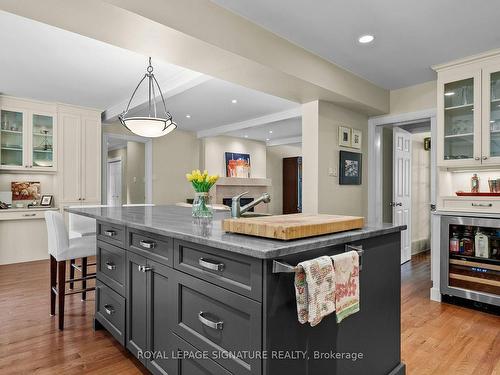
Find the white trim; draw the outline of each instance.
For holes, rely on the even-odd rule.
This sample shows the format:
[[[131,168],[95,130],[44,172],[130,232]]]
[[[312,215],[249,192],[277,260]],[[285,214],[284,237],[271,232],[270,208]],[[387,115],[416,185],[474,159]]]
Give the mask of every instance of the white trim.
[[[117,156],[119,157],[109,158],[107,160],[108,165],[110,163],[121,161],[122,161],[122,160],[121,156]]]
[[[162,93],[165,100],[210,80],[214,78],[197,72],[187,70],[178,73],[166,81],[159,84],[162,88]],[[119,114],[125,110],[130,98],[129,98],[107,109],[102,113],[101,118],[103,122],[111,122],[117,120]],[[145,109],[148,104],[148,93],[140,91],[136,94],[129,110],[132,111],[139,111]]]
[[[291,144],[298,143],[302,143],[302,136],[296,136],[298,137],[293,137],[283,138],[271,140],[266,142],[266,146],[273,146]]]
[[[486,59],[500,55],[500,49],[494,49],[489,51],[488,51],[463,58],[450,61],[446,63],[433,65],[430,67],[436,72],[448,69],[448,68],[457,66],[458,65],[462,65],[479,62]]]
[[[106,181],[106,185],[101,188],[101,202],[107,202],[107,150],[108,152],[107,142],[109,138],[116,138],[124,140],[140,142],[145,144],[145,204],[151,204],[153,199],[152,180],[153,171],[152,160],[152,139],[131,135],[125,134],[103,133],[102,148],[102,181]]]
[[[297,107],[287,110],[263,116],[239,122],[220,126],[214,128],[203,130],[197,132],[197,137],[200,138],[215,136],[223,134],[231,131],[240,130],[248,128],[261,126],[266,124],[284,120],[292,118],[296,118],[302,116],[301,106],[297,106]]]

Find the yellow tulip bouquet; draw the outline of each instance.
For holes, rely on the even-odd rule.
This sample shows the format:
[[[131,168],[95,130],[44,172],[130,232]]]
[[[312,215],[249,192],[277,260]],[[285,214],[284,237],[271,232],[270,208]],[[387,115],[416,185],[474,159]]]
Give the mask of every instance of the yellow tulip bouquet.
[[[186,178],[191,183],[193,187],[196,192],[209,192],[210,188],[215,184],[219,177],[218,175],[209,175],[206,169],[202,174],[200,170],[194,170],[190,173],[186,174]]]
[[[218,175],[209,175],[206,169],[203,173],[199,170],[194,170],[190,173],[186,174],[186,178],[192,185],[196,193],[193,201],[192,210],[192,217],[212,217],[213,213],[209,205],[209,191],[214,184],[215,184],[219,177]]]

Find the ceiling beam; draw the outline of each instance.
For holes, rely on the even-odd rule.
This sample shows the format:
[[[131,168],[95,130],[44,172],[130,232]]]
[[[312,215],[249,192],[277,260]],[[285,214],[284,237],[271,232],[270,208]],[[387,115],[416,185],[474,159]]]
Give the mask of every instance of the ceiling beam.
[[[162,89],[162,93],[165,100],[210,80],[214,78],[194,71],[185,70],[180,72],[164,82],[160,82],[160,86]],[[120,114],[125,110],[130,97],[107,109],[103,112],[101,117],[103,122],[112,122],[117,120],[119,114]],[[132,114],[144,110],[148,107],[148,92],[143,90],[136,93],[129,109]]]
[[[209,129],[203,130],[197,132],[197,137],[200,138],[215,136],[224,134],[233,131],[245,129],[255,127],[262,126],[271,123],[288,119],[300,117],[301,115],[301,108],[299,105],[298,107],[283,111],[247,120],[235,123],[228,124]]]
[[[0,0],[0,9],[29,18],[148,56],[263,92],[300,103],[323,100],[369,115],[379,115],[389,112],[389,91],[382,88],[338,66],[207,0],[43,0]]]
[[[295,136],[297,137],[292,137],[276,139],[271,140],[266,142],[266,146],[274,146],[290,144],[302,143],[302,136]]]

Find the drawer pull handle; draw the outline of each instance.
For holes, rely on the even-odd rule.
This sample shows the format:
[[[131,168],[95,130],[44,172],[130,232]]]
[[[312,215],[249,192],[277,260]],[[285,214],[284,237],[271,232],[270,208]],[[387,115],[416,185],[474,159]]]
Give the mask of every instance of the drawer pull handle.
[[[104,234],[109,237],[113,237],[116,236],[116,231],[112,230],[108,230],[104,231]]]
[[[112,305],[107,304],[103,306],[105,311],[108,315],[111,315],[115,313],[115,310]]]
[[[156,247],[157,243],[153,241],[145,240],[140,240],[139,244],[143,247],[147,249],[152,249]]]
[[[26,217],[35,217],[36,215],[36,213],[31,213],[33,214],[24,214],[21,216]]]
[[[208,260],[203,258],[199,258],[199,265],[204,268],[217,271],[223,271],[224,269],[224,263],[218,263],[212,262]]]
[[[154,268],[143,265],[138,265],[138,270],[141,272],[148,272],[154,270],[152,269]]]
[[[474,207],[492,207],[493,204],[491,203],[472,203],[471,205]]]
[[[116,265],[114,263],[107,261],[105,263],[107,269],[110,270],[114,270],[116,269]]]
[[[198,315],[198,318],[201,323],[210,328],[218,330],[222,330],[223,328],[223,321],[215,322],[212,321],[204,317],[204,312],[200,311]]]

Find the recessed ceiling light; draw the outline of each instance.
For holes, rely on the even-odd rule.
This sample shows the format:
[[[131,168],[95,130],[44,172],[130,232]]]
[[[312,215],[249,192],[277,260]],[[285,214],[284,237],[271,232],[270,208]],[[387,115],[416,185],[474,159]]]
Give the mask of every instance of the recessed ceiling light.
[[[232,99],[231,103],[232,102],[234,104],[236,104],[238,102],[237,99]]]
[[[188,114],[187,113],[186,118],[191,118],[191,116],[192,115]]]
[[[490,120],[490,123],[495,123],[495,120]]]
[[[248,135],[244,135],[245,138],[248,138]]]
[[[364,44],[370,43],[375,39],[373,35],[367,34],[365,35],[363,35],[358,38],[359,43]]]
[[[271,138],[266,138],[266,141],[269,141],[270,139]]]
[[[271,130],[270,129],[269,134],[272,134],[274,132]]]
[[[456,93],[451,91],[449,92],[445,92],[444,95],[447,96],[452,96]]]

